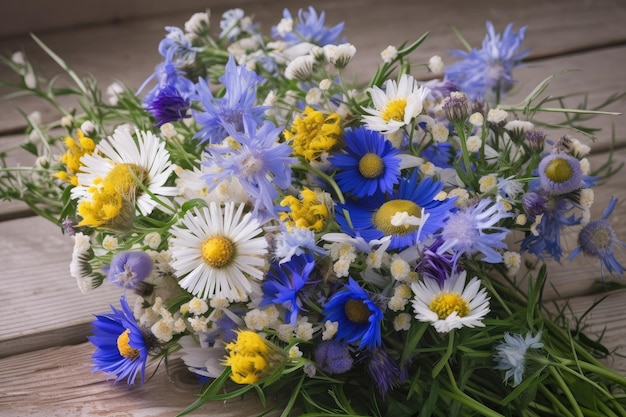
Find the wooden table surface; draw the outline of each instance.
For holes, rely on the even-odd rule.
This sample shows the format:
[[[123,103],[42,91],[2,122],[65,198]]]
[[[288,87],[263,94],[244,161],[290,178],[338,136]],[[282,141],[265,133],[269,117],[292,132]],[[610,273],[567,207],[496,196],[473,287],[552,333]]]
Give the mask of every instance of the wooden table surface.
[[[73,245],[71,239],[62,235],[58,227],[33,215],[19,202],[0,202],[0,416],[171,416],[193,402],[198,391],[196,382],[179,362],[168,375],[161,368],[144,387],[127,388],[126,384],[112,384],[104,374],[90,372],[91,345],[85,341],[93,313],[103,313],[119,300],[120,291],[108,285],[83,296],[68,273]],[[519,91],[506,102],[514,103],[529,93],[542,78],[561,70],[578,70],[557,78],[548,91],[552,96],[573,92],[588,92],[590,105],[596,104],[613,93],[626,91],[626,3],[622,0],[583,0],[439,1],[433,2],[403,1],[346,0],[314,2],[317,10],[326,10],[328,25],[344,21],[346,38],[357,47],[357,54],[349,68],[361,81],[372,75],[384,47],[415,39],[428,30],[430,38],[413,54],[416,61],[424,62],[437,53],[450,63],[449,49],[462,49],[451,28],[456,27],[472,45],[479,46],[485,32],[485,21],[491,20],[499,32],[511,21],[517,27],[528,26],[525,46],[532,50],[526,65],[513,74],[519,81]],[[94,74],[104,86],[117,79],[136,89],[160,60],[156,47],[167,25],[182,26],[191,13],[163,10],[162,14],[68,29],[60,28],[39,33],[39,37],[70,64],[80,75]],[[598,263],[580,256],[574,262],[564,261],[562,265],[550,264],[546,299],[570,304],[573,314],[580,314],[605,293],[594,293],[600,270]],[[626,349],[622,345],[626,331],[626,292],[617,290],[595,308],[588,318],[590,332],[604,332],[603,342],[624,355]],[[28,99],[0,102],[0,150],[22,141],[25,124],[16,106],[27,113],[38,109],[46,121],[57,117],[52,110]],[[604,128],[592,145],[592,167],[607,159],[612,128],[616,138],[615,160],[626,162],[626,120],[621,116],[597,118],[592,125]],[[597,189],[591,218],[599,218],[611,194],[621,199],[611,221],[622,240],[626,240],[626,183],[622,172]],[[308,4],[300,0],[285,2],[267,0],[241,3],[248,14],[253,14],[266,31],[280,20],[284,6],[294,12]],[[27,35],[0,38],[0,54],[22,50],[50,76],[59,71]],[[248,416],[260,411],[258,399],[253,395],[242,400],[207,404],[191,415]],[[210,6],[214,20],[235,3],[223,0]],[[626,376],[626,362],[617,357],[610,364]],[[609,110],[625,112],[625,100],[613,104]],[[27,164],[33,163],[28,156],[19,154],[12,161]],[[564,244],[570,249],[575,246],[574,235],[567,235]],[[0,81],[10,74],[0,67]],[[626,263],[626,251],[617,255]]]

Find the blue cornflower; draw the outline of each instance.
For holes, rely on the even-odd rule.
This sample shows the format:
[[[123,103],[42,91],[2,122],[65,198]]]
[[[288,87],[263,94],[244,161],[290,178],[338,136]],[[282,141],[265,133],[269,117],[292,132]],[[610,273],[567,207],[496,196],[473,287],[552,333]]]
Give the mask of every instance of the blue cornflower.
[[[454,255],[449,252],[437,253],[443,242],[442,238],[438,238],[429,246],[424,249],[416,266],[416,271],[422,276],[433,279],[442,285],[446,278],[462,271],[461,264],[459,263],[455,263]]]
[[[255,35],[259,24],[253,24],[251,19],[245,16],[244,10],[240,8],[235,8],[227,10],[223,14],[220,23],[220,27],[221,31],[219,35],[219,39],[224,39],[231,41],[238,37],[241,33],[246,33],[251,35]]]
[[[152,81],[156,81],[156,85],[146,94],[143,100],[144,105],[149,108],[154,101],[158,98],[161,91],[166,90],[164,94],[171,97],[178,96],[185,100],[190,99],[195,89],[194,83],[187,78],[184,71],[177,68],[170,60],[166,60],[156,66],[154,73],[147,78],[137,91],[138,96]]]
[[[335,339],[351,344],[358,344],[358,349],[372,349],[381,346],[381,322],[383,318],[383,312],[369,296],[353,279],[349,277],[349,283],[345,284],[345,288],[334,293],[323,308],[324,321],[338,322],[338,328]]]
[[[315,266],[315,260],[311,254],[305,254],[292,257],[290,261],[281,264],[276,262],[272,263],[268,272],[265,277],[262,288],[263,294],[263,299],[259,305],[262,306],[274,304],[282,305],[286,309],[285,321],[295,326],[302,307],[303,290]]]
[[[455,161],[456,152],[452,144],[448,142],[435,142],[427,146],[422,152],[420,156],[430,162],[437,167],[442,168],[454,168],[453,162]]]
[[[542,333],[538,332],[533,338],[529,331],[524,338],[521,334],[511,334],[507,332],[504,335],[504,341],[496,346],[497,353],[494,356],[494,360],[498,362],[494,369],[506,370],[505,377],[505,383],[513,376],[513,380],[512,387],[519,385],[522,381],[525,367],[527,352],[529,348],[537,349],[543,347],[543,343],[540,342]]]
[[[556,195],[566,194],[580,189],[583,184],[583,175],[579,160],[573,156],[560,152],[555,153],[550,153],[541,160],[538,166],[538,173],[541,188],[549,194]]]
[[[190,108],[190,100],[182,96],[178,90],[172,85],[168,85],[158,90],[150,102],[146,102],[146,108],[157,120],[156,126],[159,127],[166,123],[181,120],[181,119],[191,117],[187,113]]]
[[[397,191],[387,194],[377,193],[368,198],[339,205],[340,209],[336,210],[337,220],[343,232],[354,235],[359,235],[367,241],[380,239],[386,236],[391,236],[390,249],[403,249],[415,244],[424,237],[435,233],[443,226],[446,219],[454,208],[454,198],[442,200],[434,199],[443,188],[444,184],[429,177],[420,180],[418,170],[413,170],[409,176],[401,178]],[[341,208],[346,209],[349,214],[352,227],[350,228]]]
[[[514,82],[511,71],[520,64],[522,59],[528,54],[528,50],[518,51],[524,39],[526,26],[522,28],[517,32],[512,32],[512,24],[507,25],[503,34],[496,34],[492,22],[487,22],[486,26],[488,32],[482,43],[482,49],[473,49],[468,52],[460,50],[451,51],[452,55],[463,58],[453,64],[446,67],[445,72],[446,78],[450,80],[455,84],[472,100],[485,99],[491,94],[500,96],[510,90]]]
[[[309,5],[308,12],[303,9],[298,10],[298,16],[297,23],[292,31],[283,31],[277,26],[272,26],[272,37],[284,41],[290,46],[304,42],[307,42],[316,45],[321,46],[338,43],[338,39],[344,27],[344,23],[342,22],[331,28],[325,27],[325,12],[323,11],[318,15],[315,9]],[[292,16],[288,9],[284,9],[283,14],[283,20],[293,22]]]
[[[349,347],[335,340],[325,340],[316,345],[313,353],[315,362],[318,364],[323,371],[329,374],[342,374],[352,369],[354,360],[350,353]]]
[[[168,33],[165,38],[161,40],[158,46],[159,53],[169,61],[174,63],[179,68],[193,64],[196,59],[196,53],[202,51],[202,48],[192,46],[192,44],[190,40],[180,28],[171,26],[166,26],[165,29]]]
[[[388,352],[385,348],[378,348],[366,352],[364,359],[366,362],[366,368],[369,374],[372,378],[381,396],[384,398],[388,391],[398,386],[407,379],[407,367],[400,365],[399,360],[390,356]]]
[[[524,195],[522,199],[525,207],[533,210],[528,213],[534,213],[541,218],[535,220],[536,225],[531,233],[522,242],[520,247],[522,251],[527,251],[542,259],[544,254],[547,254],[559,263],[563,254],[563,250],[560,243],[561,231],[564,226],[572,226],[580,223],[581,219],[573,214],[569,216],[567,215],[576,207],[571,200],[557,196],[546,196],[539,192],[537,193],[533,192]]]
[[[626,248],[626,244],[617,238],[613,229],[608,220],[608,218],[614,210],[618,200],[612,196],[601,218],[596,220],[591,221],[584,226],[579,233],[578,240],[579,246],[570,254],[569,259],[572,260],[581,252],[589,256],[593,256],[599,258],[601,262],[601,272],[602,278],[604,281],[604,267],[610,274],[614,272],[621,276],[626,269],[616,258],[614,251],[616,245],[620,245]]]
[[[455,253],[455,260],[463,254],[469,257],[477,253],[482,254],[482,261],[490,263],[502,263],[502,254],[496,249],[503,249],[507,247],[504,239],[509,231],[506,227],[496,226],[500,221],[513,216],[513,214],[505,211],[501,202],[494,203],[491,199],[486,198],[481,200],[476,204],[453,213],[445,223],[441,231],[437,236],[443,240],[442,245],[437,249],[437,253],[441,254],[451,250]]]
[[[334,176],[343,193],[350,193],[358,197],[370,196],[377,192],[386,193],[392,191],[394,186],[399,180],[401,160],[398,155],[399,151],[383,135],[376,131],[369,130],[363,127],[347,130],[344,135],[345,153],[337,153],[328,160],[339,172]]]
[[[276,237],[276,246],[274,251],[274,255],[279,261],[279,263],[287,262],[294,256],[303,254],[308,251],[309,252],[318,254],[322,256],[326,255],[328,252],[317,245],[315,237],[315,232],[311,229],[299,227],[294,227],[287,229],[283,224],[281,232]]]
[[[112,312],[105,315],[96,315],[96,320],[92,322],[93,330],[93,336],[87,337],[96,348],[92,356],[94,371],[101,371],[116,375],[116,382],[126,378],[128,385],[133,385],[137,375],[141,374],[141,385],[144,381],[146,363],[150,347],[149,342],[139,327],[127,302],[124,295],[120,300],[122,310],[118,310],[111,305]]]
[[[222,181],[232,177],[236,178],[254,203],[254,216],[261,212],[270,217],[275,217],[273,201],[280,196],[276,188],[287,189],[291,184],[292,176],[291,165],[297,163],[297,159],[291,156],[292,148],[285,143],[279,143],[277,139],[284,128],[277,128],[271,122],[265,121],[257,130],[257,121],[251,117],[245,117],[243,121],[243,132],[236,131],[234,127],[227,125],[227,132],[239,144],[235,148],[225,147],[213,147],[208,150],[211,156],[210,160],[205,163],[210,166],[214,165],[220,168],[218,172],[207,174],[201,177],[208,185],[212,189]]]
[[[107,279],[117,286],[127,289],[136,289],[142,286],[142,282],[150,275],[154,267],[154,263],[152,259],[146,252],[140,251],[123,251],[115,254],[112,259],[110,264],[102,269],[107,275]]]
[[[225,93],[223,97],[217,99],[213,94],[206,80],[202,79],[196,84],[197,96],[204,108],[203,112],[193,110],[193,117],[202,127],[195,137],[211,143],[220,143],[229,135],[228,130],[229,126],[237,132],[243,132],[244,117],[251,117],[260,122],[267,107],[256,106],[256,88],[264,79],[244,66],[237,66],[231,54],[226,65],[224,74],[220,78],[220,82],[224,85]]]

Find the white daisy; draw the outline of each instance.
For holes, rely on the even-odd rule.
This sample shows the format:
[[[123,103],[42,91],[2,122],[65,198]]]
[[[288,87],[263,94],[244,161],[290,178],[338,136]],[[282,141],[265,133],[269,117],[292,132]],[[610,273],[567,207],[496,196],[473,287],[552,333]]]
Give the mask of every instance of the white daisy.
[[[129,171],[133,172],[142,182],[149,192],[158,197],[177,195],[177,188],[164,185],[173,171],[168,152],[165,148],[165,143],[152,133],[136,130],[136,139],[127,131],[123,129],[117,129],[113,134],[99,143],[92,155],[85,155],[80,159],[83,166],[77,175],[78,185],[72,191],[72,198],[81,201],[90,201],[94,191],[106,181],[114,184],[116,191],[126,198],[134,197],[137,210],[143,215],[148,215],[160,204],[136,185]]]
[[[447,277],[441,287],[437,280],[425,277],[420,281],[411,285],[415,297],[412,302],[417,321],[432,323],[436,330],[441,333],[446,333],[453,329],[464,327],[483,327],[482,319],[489,311],[489,299],[485,289],[481,287],[481,281],[475,277],[471,279],[467,286],[465,285],[466,277],[466,271]]]
[[[423,109],[423,102],[430,90],[424,86],[419,86],[415,79],[411,75],[403,74],[397,84],[395,80],[388,80],[385,84],[385,91],[376,86],[373,87],[368,90],[372,98],[374,108],[363,108],[366,113],[362,118],[368,129],[378,131],[384,134],[390,134],[411,123],[411,121],[421,113]]]
[[[177,277],[182,278],[179,282],[180,286],[199,298],[208,299],[215,297],[225,298],[231,301],[244,301],[254,289],[251,280],[262,280],[266,266],[265,258],[268,253],[268,245],[266,239],[260,235],[262,231],[259,221],[249,213],[244,214],[244,204],[239,204],[238,209],[233,202],[226,203],[223,209],[217,203],[211,202],[209,207],[195,208],[187,212],[182,220],[182,225],[172,227],[171,231],[172,237],[170,245],[172,252],[173,260],[171,264]]]

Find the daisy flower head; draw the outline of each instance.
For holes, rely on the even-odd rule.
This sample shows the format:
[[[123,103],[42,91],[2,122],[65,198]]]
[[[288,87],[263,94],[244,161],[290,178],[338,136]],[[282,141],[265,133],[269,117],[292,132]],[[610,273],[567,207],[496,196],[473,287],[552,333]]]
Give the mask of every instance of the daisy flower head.
[[[171,264],[176,276],[180,278],[179,285],[192,294],[202,299],[223,298],[232,302],[246,300],[253,289],[251,280],[262,280],[265,268],[265,258],[268,252],[266,239],[260,235],[262,231],[259,221],[249,213],[244,213],[245,204],[226,203],[223,207],[213,202],[207,207],[196,207],[185,214],[180,225],[174,225],[170,231],[172,235],[170,243],[173,260]]]
[[[610,273],[615,273],[622,276],[626,269],[618,260],[615,255],[615,248],[620,245],[626,248],[626,243],[619,240],[616,235],[614,230],[608,220],[615,208],[618,200],[614,197],[612,197],[601,218],[591,221],[584,226],[579,233],[578,238],[578,242],[579,246],[570,254],[569,259],[573,259],[582,252],[586,255],[599,258],[601,262],[601,271],[602,279],[604,279],[604,268]]]
[[[423,103],[429,92],[427,87],[418,85],[417,81],[410,75],[404,73],[400,78],[398,82],[394,80],[387,80],[384,86],[386,91],[384,91],[376,85],[368,90],[371,96],[374,108],[364,108],[365,115],[361,118],[368,129],[378,131],[384,134],[391,134],[408,125],[423,111]]]
[[[526,359],[528,349],[538,349],[544,346],[540,341],[543,333],[539,332],[533,337],[529,331],[524,337],[520,334],[511,334],[507,332],[504,335],[504,340],[495,347],[497,352],[494,356],[494,360],[498,363],[494,368],[506,371],[504,379],[506,383],[512,376],[513,380],[512,387],[519,385],[522,381],[525,369]]]
[[[503,249],[507,247],[504,239],[509,231],[507,227],[497,226],[500,221],[513,216],[513,213],[506,212],[501,202],[494,202],[488,198],[484,198],[474,205],[457,211],[450,216],[437,236],[444,241],[438,248],[436,253],[441,254],[451,249],[457,258],[463,254],[471,256],[477,253],[482,254],[481,261],[492,263],[502,262],[502,256],[498,249]]]
[[[91,343],[96,347],[92,356],[93,362],[93,370],[102,371],[116,376],[116,382],[126,378],[128,385],[133,385],[139,373],[142,385],[144,382],[146,362],[153,343],[153,337],[148,336],[137,324],[132,311],[127,302],[125,296],[120,298],[121,311],[111,305],[112,312],[104,315],[96,315],[96,320],[92,322],[93,330],[93,335],[88,337]]]
[[[78,184],[72,191],[72,198],[77,199],[79,204],[91,205],[94,222],[99,224],[88,224],[96,227],[113,220],[116,214],[106,205],[98,206],[98,198],[104,195],[111,195],[112,199],[121,203],[134,202],[137,211],[143,215],[148,215],[156,208],[168,210],[151,196],[168,197],[177,195],[177,188],[165,185],[173,171],[169,153],[165,148],[165,143],[157,136],[150,132],[135,130],[135,137],[126,129],[117,129],[111,136],[99,142],[92,154],[83,156],[81,172],[76,175]],[[144,186],[148,192],[143,191]]]
[[[359,349],[372,349],[381,346],[381,322],[383,318],[383,312],[358,283],[349,277],[349,282],[340,290],[334,293],[323,308],[324,321],[338,322],[338,328],[335,338],[340,341],[351,344],[357,344]]]
[[[459,329],[463,327],[484,327],[482,320],[489,312],[489,299],[485,289],[481,287],[481,280],[474,276],[466,286],[466,270],[450,275],[441,286],[438,280],[426,276],[417,283],[412,283],[411,287],[415,297],[412,301],[416,319],[423,322],[430,322],[438,333],[446,333],[454,329]]]
[[[436,199],[444,184],[429,177],[420,179],[418,170],[413,170],[409,176],[400,178],[399,185],[393,193],[385,194],[379,192],[368,198],[349,202],[339,206],[346,209],[349,214],[352,226],[351,228],[342,210],[336,210],[337,220],[343,232],[354,235],[358,234],[367,241],[381,239],[386,236],[391,236],[389,249],[403,249],[415,244],[423,238],[438,231],[444,224],[445,219],[449,216],[454,207],[454,198],[440,200]]]
[[[346,131],[344,135],[345,153],[335,153],[328,161],[339,171],[335,176],[337,183],[343,192],[350,193],[359,198],[372,195],[378,191],[384,193],[391,191],[398,182],[400,173],[400,158],[397,156],[399,152],[383,135],[378,132],[360,127]]]
[[[303,290],[315,266],[315,262],[312,254],[305,254],[292,257],[290,261],[283,263],[273,263],[270,267],[262,286],[263,294],[263,299],[259,306],[263,306],[275,304],[282,305],[285,309],[285,321],[295,326],[302,307]]]
[[[515,82],[512,76],[512,70],[519,65],[524,57],[528,54],[528,50],[519,50],[524,39],[526,27],[521,28],[518,32],[514,32],[512,23],[507,26],[502,34],[497,34],[492,23],[487,21],[487,34],[483,41],[481,50],[473,48],[470,52],[459,50],[452,51],[453,55],[463,59],[445,67],[445,77],[458,86],[460,90],[466,93],[471,100],[488,98],[491,94],[500,95],[510,90]]]

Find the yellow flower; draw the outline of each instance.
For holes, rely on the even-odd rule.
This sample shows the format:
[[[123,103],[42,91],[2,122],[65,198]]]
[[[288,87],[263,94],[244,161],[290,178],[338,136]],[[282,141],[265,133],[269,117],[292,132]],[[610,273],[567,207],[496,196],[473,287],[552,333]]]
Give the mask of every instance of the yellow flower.
[[[270,366],[270,348],[265,340],[255,332],[249,331],[240,331],[236,340],[226,345],[226,350],[230,352],[225,361],[225,365],[231,367],[231,378],[235,383],[242,384],[252,384],[258,382],[260,378],[268,374]]]
[[[297,117],[294,122],[291,130],[285,130],[285,136],[287,140],[293,139],[292,146],[296,155],[302,156],[309,161],[318,159],[322,153],[329,152],[338,146],[342,134],[341,117],[335,113],[323,113],[307,106],[304,111],[302,117]]]
[[[132,205],[126,200],[122,196],[116,189],[114,183],[107,181],[99,181],[99,186],[94,188],[91,200],[87,200],[81,201],[78,205],[78,212],[82,219],[78,226],[100,227],[104,227],[117,230],[121,230],[132,221],[132,217],[134,209]]]
[[[305,187],[301,193],[301,200],[292,196],[288,196],[283,199],[280,204],[282,207],[289,206],[290,213],[284,212],[280,214],[281,221],[285,222],[288,227],[293,227],[304,228],[318,232],[322,231],[326,224],[329,214],[329,210],[322,195],[322,202],[318,197],[317,193]]]
[[[54,175],[56,177],[73,185],[77,185],[78,183],[76,175],[79,171],[82,165],[80,160],[84,154],[91,155],[95,148],[95,142],[90,138],[85,136],[81,130],[77,131],[77,140],[69,136],[65,138],[64,142],[67,149],[66,153],[61,158],[61,162],[65,165],[66,169],[65,171],[61,171]]]

